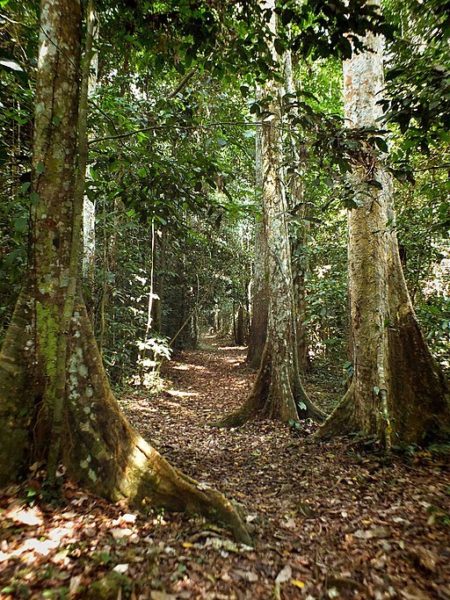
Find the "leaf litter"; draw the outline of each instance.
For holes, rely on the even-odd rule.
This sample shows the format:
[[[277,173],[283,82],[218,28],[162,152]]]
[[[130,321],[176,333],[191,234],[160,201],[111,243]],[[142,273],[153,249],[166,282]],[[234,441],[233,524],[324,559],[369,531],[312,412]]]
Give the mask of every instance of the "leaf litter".
[[[286,599],[325,600],[331,598],[429,600],[450,600],[450,472],[447,458],[424,451],[389,457],[369,451],[364,445],[348,439],[320,443],[309,436],[316,426],[309,424],[298,429],[271,422],[252,422],[239,429],[223,430],[209,426],[219,417],[239,407],[250,390],[255,375],[244,366],[244,349],[215,344],[203,350],[185,352],[165,366],[166,390],[153,398],[141,391],[124,394],[121,405],[131,421],[171,462],[205,485],[221,489],[244,513],[255,543],[253,548],[236,544],[224,530],[202,519],[160,512],[134,513],[125,505],[114,505],[76,488],[66,480],[61,503],[43,500],[38,465],[27,483],[5,489],[0,497],[0,598],[148,599],[152,600],[205,599]],[[316,402],[327,408],[338,398],[336,381],[315,375],[309,380],[309,391]]]

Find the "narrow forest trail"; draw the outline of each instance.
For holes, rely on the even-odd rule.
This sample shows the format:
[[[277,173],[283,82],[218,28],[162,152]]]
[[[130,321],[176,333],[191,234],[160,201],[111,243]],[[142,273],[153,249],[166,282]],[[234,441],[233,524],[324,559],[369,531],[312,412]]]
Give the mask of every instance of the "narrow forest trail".
[[[237,548],[208,532],[208,528],[184,519],[183,527],[174,532],[170,544],[176,551],[161,563],[161,576],[166,589],[180,598],[269,598],[278,594],[277,575],[283,598],[405,598],[409,600],[432,598],[450,598],[450,550],[448,542],[450,478],[445,459],[432,459],[426,451],[407,461],[374,456],[347,442],[318,443],[306,435],[274,422],[255,422],[233,430],[216,429],[209,424],[242,404],[250,389],[255,375],[245,368],[245,349],[217,344],[213,338],[207,338],[205,349],[187,352],[167,366],[165,373],[171,383],[167,391],[151,401],[135,397],[123,406],[133,423],[174,464],[203,483],[215,487],[243,505],[255,542],[255,550],[239,552]],[[329,405],[329,392],[314,385],[314,400]],[[177,576],[177,565],[183,565],[181,578]],[[170,516],[168,528],[177,527]]]
[[[256,422],[234,430],[213,429],[209,424],[244,401],[255,375],[244,366],[245,349],[222,346],[209,338],[207,348],[184,353],[165,366],[166,390],[154,398],[141,390],[124,394],[121,403],[131,422],[175,464],[204,484],[216,487],[243,506],[255,543],[254,549],[237,546],[226,533],[200,518],[151,512],[147,515],[102,500],[66,482],[63,503],[44,501],[36,477],[23,486],[13,486],[0,496],[0,598],[46,598],[164,600],[290,599],[325,600],[335,598],[429,600],[450,600],[450,475],[447,457],[421,452],[409,457],[384,458],[366,452],[348,440],[320,444],[306,434],[273,422]],[[330,397],[329,390],[318,388],[319,376],[313,386],[314,400]]]

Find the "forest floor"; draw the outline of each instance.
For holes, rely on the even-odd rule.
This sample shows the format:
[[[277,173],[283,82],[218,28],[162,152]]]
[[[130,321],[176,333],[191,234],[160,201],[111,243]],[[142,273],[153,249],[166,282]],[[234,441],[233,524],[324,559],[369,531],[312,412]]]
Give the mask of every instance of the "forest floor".
[[[244,366],[245,349],[222,345],[210,338],[201,350],[183,353],[165,367],[166,389],[152,399],[142,390],[125,394],[121,404],[131,421],[172,463],[205,484],[215,487],[242,505],[254,540],[254,548],[236,545],[224,531],[201,519],[163,513],[142,515],[120,506],[113,506],[66,483],[64,504],[55,505],[37,500],[34,486],[10,488],[0,499],[0,598],[136,598],[156,600],[201,599],[331,599],[335,598],[428,600],[450,600],[450,474],[448,457],[427,451],[386,457],[351,439],[320,443],[309,437],[313,424],[300,431],[272,422],[255,422],[234,430],[213,429],[209,424],[241,405],[252,385],[254,374]],[[333,375],[322,371],[308,377],[307,388],[314,400],[328,410],[343,391]]]

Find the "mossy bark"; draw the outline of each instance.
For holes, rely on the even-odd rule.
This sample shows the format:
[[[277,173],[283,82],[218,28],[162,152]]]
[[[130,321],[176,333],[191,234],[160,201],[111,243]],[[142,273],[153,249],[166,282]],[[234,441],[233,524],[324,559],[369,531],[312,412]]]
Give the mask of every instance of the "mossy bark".
[[[253,269],[251,297],[251,320],[248,345],[248,350],[246,360],[248,366],[254,369],[259,369],[263,353],[267,335],[268,311],[268,285],[267,262],[267,250],[266,227],[263,219],[255,224],[255,239]],[[262,192],[262,166],[261,143],[261,133],[258,129],[256,133],[255,152],[255,181],[258,193]]]
[[[308,349],[308,337],[305,323],[307,306],[306,297],[306,280],[309,267],[308,253],[309,223],[307,219],[308,211],[304,196],[304,185],[302,175],[304,167],[302,158],[298,146],[298,142],[294,135],[289,131],[290,119],[288,119],[286,124],[288,131],[288,138],[290,149],[289,162],[290,172],[286,178],[290,197],[290,204],[289,208],[292,218],[290,235],[291,239],[291,245],[295,318],[298,362],[300,370],[303,374],[309,368]],[[298,117],[299,111],[293,99],[296,95],[292,66],[292,58],[291,53],[288,49],[284,56],[284,65],[285,93],[290,95],[290,99],[285,104],[285,110],[290,117]],[[293,101],[294,105],[290,106]]]
[[[261,136],[262,162],[262,189],[264,220],[266,225],[267,243],[268,290],[269,298],[267,338],[260,368],[253,390],[243,407],[217,424],[221,426],[234,426],[239,425],[252,418],[266,417],[287,422],[309,417],[320,420],[325,416],[308,398],[299,376],[291,254],[287,220],[288,208],[284,191],[281,122],[281,108],[279,100],[280,87],[273,80],[265,84],[264,94],[273,99],[268,106],[271,116],[263,121]],[[273,13],[271,26],[275,34],[275,13]],[[280,60],[273,47],[274,60]],[[266,9],[271,4],[265,2]]]
[[[30,451],[33,435],[32,426],[39,400],[34,398],[33,381],[33,370],[35,343],[35,335],[31,324],[33,317],[33,305],[27,302],[25,294],[23,292],[19,298],[0,353],[0,424],[2,431],[0,438],[0,485],[13,480],[26,464]]]
[[[353,381],[341,405],[337,407],[318,433],[322,437],[359,431],[366,435],[375,437],[385,447],[415,443],[421,444],[435,438],[448,435],[450,428],[449,390],[445,377],[432,357],[416,319],[403,274],[396,236],[392,177],[383,164],[383,157],[369,152],[354,167],[350,180],[360,205],[349,212],[349,283],[354,371]],[[378,128],[382,115],[379,103],[383,88],[383,45],[380,37],[368,34],[364,44],[371,50],[354,56],[344,66],[344,85],[347,120],[351,127]]]
[[[234,341],[237,346],[244,346],[246,339],[246,329],[245,310],[243,305],[240,303],[236,312],[236,318],[235,337]]]
[[[174,468],[134,431],[122,413],[111,391],[78,285],[78,266],[80,262],[81,217],[83,193],[82,180],[76,180],[77,130],[81,7],[78,0],[43,0],[41,6],[41,34],[36,99],[33,189],[39,197],[33,214],[32,259],[29,275],[30,285],[20,297],[0,355],[0,425],[4,434],[0,438],[0,486],[27,474],[27,467],[38,458],[46,462],[51,480],[60,461],[64,464],[70,477],[96,493],[113,500],[125,498],[138,505],[145,504],[206,515],[228,526],[240,542],[251,542],[245,527],[229,501],[216,491],[204,488]],[[83,177],[85,158],[80,144],[79,171]]]

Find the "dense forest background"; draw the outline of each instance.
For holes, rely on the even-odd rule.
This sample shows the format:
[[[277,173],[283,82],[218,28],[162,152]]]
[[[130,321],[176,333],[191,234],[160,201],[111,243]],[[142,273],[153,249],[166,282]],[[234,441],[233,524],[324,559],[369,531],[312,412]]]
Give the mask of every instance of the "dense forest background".
[[[227,30],[226,15],[200,5],[197,11],[182,3],[141,6],[100,3],[89,104],[89,162],[86,195],[95,217],[95,231],[85,261],[85,294],[105,363],[113,383],[123,385],[139,376],[138,359],[146,343],[160,360],[171,349],[195,347],[200,332],[211,328],[244,344],[249,332],[255,229],[261,219],[260,190],[255,179],[255,136],[262,109],[255,98],[255,82],[267,76],[267,64],[257,56],[258,43],[243,23],[234,31]],[[448,113],[448,27],[444,9],[439,3],[385,3],[386,19],[398,32],[386,51],[390,164],[395,174],[396,223],[403,266],[414,305],[434,355],[447,369],[450,326],[448,286],[449,250],[448,245],[449,139],[446,120]],[[307,234],[307,244],[294,247],[294,259],[305,271],[308,362],[311,369],[325,362],[339,373],[352,368],[348,355],[348,334],[346,210],[358,201],[345,179],[353,141],[346,139],[344,130],[341,63],[322,40],[323,47],[302,49],[302,59],[295,59],[294,74],[300,114],[285,123],[295,134],[301,156],[301,165],[287,165],[287,169],[300,169],[304,188],[303,206],[291,206],[290,233],[293,241]],[[1,261],[0,306],[3,333],[6,329],[26,268],[29,213],[33,105],[38,29],[38,3],[9,1],[2,16],[1,105]],[[243,69],[233,49],[236,39],[252,50],[253,60]],[[229,45],[228,54],[220,54],[207,35]],[[149,294],[153,294],[151,336],[147,330]],[[282,13],[289,18],[289,2]]]
[[[117,0],[0,0],[0,598],[172,599],[197,598],[212,600],[259,598],[449,600],[449,559],[450,297],[450,5],[449,0]]]

